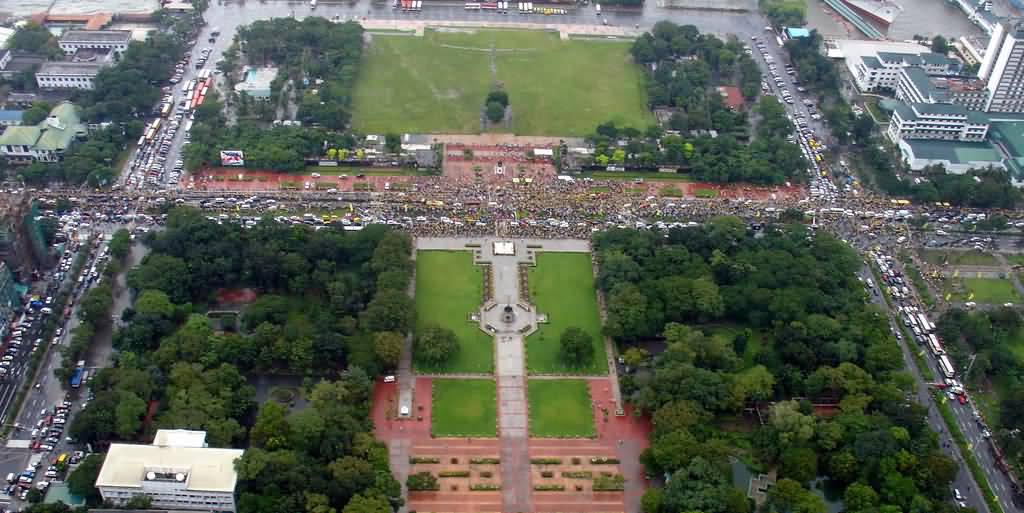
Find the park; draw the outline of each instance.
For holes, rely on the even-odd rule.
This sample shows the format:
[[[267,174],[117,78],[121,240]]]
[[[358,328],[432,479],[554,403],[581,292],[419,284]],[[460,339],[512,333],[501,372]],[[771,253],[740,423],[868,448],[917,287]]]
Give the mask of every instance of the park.
[[[481,108],[488,92],[498,87],[508,93],[512,116],[494,130],[530,135],[584,136],[600,123],[611,120],[620,126],[646,127],[654,121],[647,105],[640,67],[631,61],[629,41],[601,40],[560,40],[557,33],[537,31],[429,30],[420,38],[404,34],[375,34],[365,53],[354,93],[353,126],[360,131],[368,133],[480,133]]]

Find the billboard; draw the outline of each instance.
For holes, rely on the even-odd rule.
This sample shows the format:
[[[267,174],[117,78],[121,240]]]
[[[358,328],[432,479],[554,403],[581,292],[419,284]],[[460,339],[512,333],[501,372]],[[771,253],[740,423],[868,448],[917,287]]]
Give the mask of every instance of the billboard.
[[[244,156],[242,151],[238,150],[222,150],[220,153],[221,166],[244,166]]]

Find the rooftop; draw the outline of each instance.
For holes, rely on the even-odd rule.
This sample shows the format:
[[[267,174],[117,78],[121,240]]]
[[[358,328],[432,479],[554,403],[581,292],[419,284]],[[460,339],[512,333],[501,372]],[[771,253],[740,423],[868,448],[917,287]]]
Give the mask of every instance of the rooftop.
[[[967,109],[960,105],[937,103],[933,104],[921,103],[916,103],[911,106],[919,115],[926,115],[963,116],[967,116]]]
[[[158,477],[167,474],[172,474],[176,480],[179,473],[187,490],[233,493],[237,480],[237,474],[234,468],[234,462],[244,454],[242,449],[229,449],[120,444],[111,444],[96,482],[97,487],[110,487],[141,488],[142,484],[147,478],[147,473],[159,470]]]
[[[128,43],[131,39],[131,32],[119,30],[66,30],[60,38],[60,43],[105,43],[109,44],[120,43]]]
[[[8,127],[0,137],[0,145],[16,145],[31,146],[35,149],[52,151],[65,149],[69,147],[74,138],[85,133],[85,128],[82,124],[76,106],[69,102],[63,102],[51,110],[49,117],[37,125],[29,126],[16,126]]]
[[[872,69],[880,69],[884,67],[880,60],[874,56],[862,56],[861,59],[865,66]]]
[[[1002,156],[989,142],[979,142],[975,143],[969,142],[926,140],[904,140],[903,142],[909,144],[916,158],[932,160],[944,160],[954,164],[962,164],[992,162],[1002,162]]]
[[[24,112],[23,110],[0,110],[0,121],[4,121],[9,122],[16,121],[20,122],[22,120]]]
[[[154,438],[153,445],[157,446],[176,447],[184,447],[199,448],[206,447],[206,432],[180,429],[159,429]]]
[[[107,66],[107,63],[101,62],[76,62],[55,61],[44,63],[40,68],[36,74],[39,75],[65,75],[94,76],[98,74],[100,70]]]
[[[787,27],[785,30],[789,38],[801,38],[810,36],[810,32],[806,28],[796,27]]]

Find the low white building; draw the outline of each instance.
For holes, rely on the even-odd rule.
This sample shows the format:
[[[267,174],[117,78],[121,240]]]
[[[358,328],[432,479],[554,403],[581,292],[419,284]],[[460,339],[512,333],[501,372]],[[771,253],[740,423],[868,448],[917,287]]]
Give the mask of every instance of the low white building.
[[[106,62],[75,62],[56,61],[44,63],[35,74],[37,84],[40,89],[82,89],[91,90],[95,88],[95,79],[101,70],[110,64]]]
[[[927,139],[968,142],[980,142],[985,140],[989,126],[989,120],[982,113],[970,111],[959,105],[936,103],[916,103],[910,104],[900,103],[894,111],[886,135],[895,143],[907,139]]]
[[[59,45],[66,55],[72,55],[80,49],[104,49],[120,54],[127,50],[128,46],[132,39],[132,31],[118,30],[66,30],[59,39]]]
[[[234,512],[236,508],[234,492],[238,477],[233,465],[243,454],[243,450],[210,448],[205,445],[205,432],[181,430],[158,430],[153,445],[111,444],[96,482],[96,486],[104,500],[123,507],[133,496],[144,495],[152,499],[152,508],[199,510],[218,512]]]

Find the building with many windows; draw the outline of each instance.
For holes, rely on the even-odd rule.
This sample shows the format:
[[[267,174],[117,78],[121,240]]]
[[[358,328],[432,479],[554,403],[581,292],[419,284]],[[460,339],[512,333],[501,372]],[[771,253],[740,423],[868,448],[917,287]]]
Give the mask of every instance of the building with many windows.
[[[119,54],[127,50],[132,38],[132,31],[118,30],[66,30],[59,39],[59,45],[66,55],[72,55],[81,49],[106,49]]]
[[[985,110],[991,112],[1019,113],[1024,112],[1024,19],[1008,19],[997,24],[993,31],[979,69],[979,78],[986,81],[989,93]]]
[[[92,90],[95,86],[94,80],[101,70],[111,64],[107,61],[79,62],[56,61],[56,62],[45,62],[35,74],[37,84],[40,89],[81,89]]]
[[[49,116],[38,124],[29,126],[8,126],[0,137],[0,154],[12,162],[28,163],[36,161],[45,162],[56,162],[62,159],[65,151],[77,140],[84,137],[87,133],[86,127],[81,121],[77,107],[69,102],[63,102],[52,109]]]
[[[900,103],[894,111],[887,132],[888,137],[895,143],[905,139],[932,139],[952,141],[977,142],[985,140],[989,125],[989,120],[984,114],[969,110],[959,105],[936,103],[922,103],[904,104]]]
[[[236,507],[234,497],[237,475],[233,464],[243,455],[243,450],[210,448],[205,445],[205,432],[180,430],[158,430],[153,445],[111,444],[96,482],[96,486],[104,500],[116,506],[124,506],[133,496],[142,495],[150,498],[152,508],[198,510],[220,512],[234,512]]]
[[[861,92],[876,92],[882,90],[895,90],[897,86],[902,69],[911,66],[921,68],[927,75],[954,75],[960,71],[960,62],[942,55],[931,52],[910,53],[898,52],[879,51],[856,57],[852,71],[855,83]]]
[[[932,76],[919,67],[907,67],[902,69],[896,90],[896,98],[908,104],[919,103],[944,103],[960,105],[969,110],[980,111],[984,109],[988,94],[984,82],[978,79],[970,79],[955,77]]]

